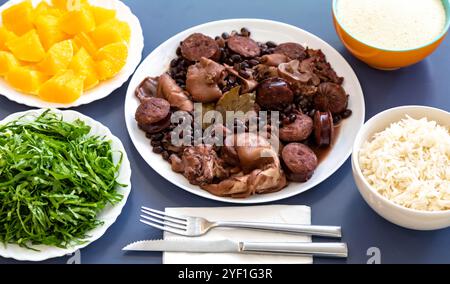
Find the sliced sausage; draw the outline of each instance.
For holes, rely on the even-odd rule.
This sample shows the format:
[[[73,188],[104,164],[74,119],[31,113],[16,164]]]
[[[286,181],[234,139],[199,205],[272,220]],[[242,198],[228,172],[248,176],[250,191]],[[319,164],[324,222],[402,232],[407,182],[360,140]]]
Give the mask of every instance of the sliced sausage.
[[[287,142],[300,142],[308,139],[312,133],[314,129],[314,124],[312,119],[307,115],[301,114],[296,116],[297,118],[294,123],[285,126],[280,129],[279,136],[282,141]]]
[[[169,113],[164,119],[156,123],[150,124],[139,124],[139,127],[144,131],[149,134],[156,134],[161,132],[166,129],[170,127],[171,123],[171,113]]]
[[[323,83],[319,85],[318,91],[314,98],[314,102],[316,109],[325,112],[329,111],[333,114],[339,114],[343,112],[347,109],[348,103],[348,97],[343,87],[337,84],[328,82],[327,83]]]
[[[301,61],[305,59],[307,56],[305,49],[303,46],[297,43],[290,42],[288,43],[284,43],[277,46],[274,51],[275,54],[282,54],[286,56],[291,60],[297,60]]]
[[[257,42],[252,39],[248,37],[245,37],[236,35],[231,37],[227,40],[228,47],[234,52],[244,57],[249,58],[257,57],[261,54],[261,50]]]
[[[316,144],[320,147],[324,147],[329,146],[332,144],[334,133],[334,128],[333,117],[330,112],[324,112],[316,111],[314,118],[314,126],[315,138]]]
[[[256,101],[258,105],[265,109],[272,110],[282,110],[288,105],[292,104],[294,100],[294,94],[290,87],[289,83],[283,79],[279,78],[269,78],[260,83],[257,89]]]
[[[165,129],[170,126],[170,120],[171,116],[170,109],[170,104],[166,100],[158,98],[151,97],[144,100],[138,108],[135,115],[135,118],[138,123],[139,127],[146,132],[152,134],[157,133]]]
[[[315,153],[307,146],[303,144],[297,143],[292,143],[286,146],[285,146],[282,152],[282,158],[285,165],[287,169],[287,175],[290,180],[296,182],[305,182],[309,180],[313,175],[318,165],[318,159]]]
[[[170,106],[169,102],[163,99],[157,98],[149,98],[143,102],[137,109],[135,118],[139,124],[151,124],[156,123],[166,118],[170,111]]]
[[[190,61],[197,62],[203,57],[210,59],[216,60],[220,59],[221,52],[219,46],[215,40],[205,35],[199,33],[195,33],[190,36],[182,42],[181,47],[182,56]]]

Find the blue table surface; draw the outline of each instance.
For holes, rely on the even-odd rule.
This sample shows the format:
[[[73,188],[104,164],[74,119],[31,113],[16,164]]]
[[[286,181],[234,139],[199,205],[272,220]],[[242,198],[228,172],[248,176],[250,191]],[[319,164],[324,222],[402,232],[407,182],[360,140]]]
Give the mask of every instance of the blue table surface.
[[[425,105],[450,110],[449,78],[450,70],[450,39],[445,40],[442,46],[428,59],[414,66],[393,72],[384,72],[372,69],[350,55],[339,40],[333,28],[331,10],[331,0],[237,0],[218,1],[198,0],[125,0],[140,20],[145,36],[144,58],[159,45],[172,36],[192,26],[211,21],[230,18],[263,18],[289,23],[313,33],[331,44],[346,58],[357,74],[363,87],[367,106],[367,119],[384,110],[401,105]],[[359,194],[352,176],[351,164],[348,160],[344,166],[329,179],[316,188],[298,196],[275,203],[287,205],[307,205],[312,207],[314,224],[342,225],[344,233],[343,241],[349,243],[350,257],[346,260],[316,260],[316,263],[368,263],[368,250],[375,247],[381,251],[381,263],[450,263],[450,230],[427,232],[410,231],[396,226],[384,220],[368,207]],[[161,254],[122,253],[121,248],[136,240],[161,238],[162,232],[142,226],[138,220],[140,206],[145,205],[160,209],[167,207],[216,207],[229,205],[201,198],[179,189],[161,177],[146,164],[134,147],[126,130],[123,108],[128,82],[107,99],[74,109],[106,124],[123,142],[132,166],[132,192],[122,214],[102,238],[80,252],[82,264],[103,263],[111,264],[162,263]],[[29,108],[0,97],[0,119],[15,112],[24,111]],[[71,256],[46,261],[46,263],[66,263]],[[18,263],[14,261],[0,258],[0,263]],[[0,0],[0,4],[4,4],[6,0]]]

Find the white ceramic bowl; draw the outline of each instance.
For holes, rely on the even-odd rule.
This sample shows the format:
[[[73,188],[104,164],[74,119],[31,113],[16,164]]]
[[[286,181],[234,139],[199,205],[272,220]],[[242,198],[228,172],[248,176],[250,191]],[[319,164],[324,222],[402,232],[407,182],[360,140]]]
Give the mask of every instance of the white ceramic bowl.
[[[103,236],[111,225],[116,221],[126,203],[131,190],[131,166],[125,149],[120,139],[113,135],[107,127],[91,118],[74,111],[60,111],[55,109],[54,112],[62,115],[64,121],[74,121],[79,119],[91,127],[91,131],[89,135],[99,136],[111,141],[111,145],[113,152],[113,159],[116,164],[120,158],[119,152],[123,152],[123,158],[121,167],[117,179],[120,184],[126,185],[125,187],[117,186],[117,191],[123,195],[123,199],[118,203],[114,205],[107,205],[104,210],[97,215],[98,219],[104,223],[86,234],[90,237],[88,237],[85,243],[66,248],[60,248],[42,245],[37,245],[31,246],[34,250],[27,249],[14,244],[10,244],[6,245],[0,244],[0,257],[9,258],[21,261],[43,261],[52,258],[61,257],[75,252],[91,244]],[[24,112],[15,113],[0,121],[0,126],[26,115],[33,115],[38,116],[46,110],[42,109],[40,110],[32,110]]]
[[[82,96],[74,102],[67,104],[53,103],[42,100],[36,96],[31,95],[20,92],[14,89],[2,78],[0,78],[0,94],[12,101],[31,107],[38,108],[51,108],[66,109],[88,104],[106,97],[122,86],[134,72],[141,60],[142,56],[142,51],[144,47],[144,41],[142,29],[139,20],[132,12],[130,8],[121,1],[117,0],[89,0],[89,3],[93,5],[116,10],[118,19],[129,24],[131,31],[131,36],[129,45],[128,56],[126,64],[116,76],[108,80],[102,82],[97,86],[90,90],[84,92]],[[11,6],[24,1],[22,0],[10,0],[0,7],[0,13]],[[31,0],[34,6],[38,5],[42,1],[50,2],[50,0]],[[0,26],[2,25],[0,16]]]
[[[167,180],[177,186],[192,193],[206,198],[225,202],[243,204],[252,204],[272,202],[291,197],[304,192],[318,185],[335,173],[348,159],[351,154],[353,142],[365,119],[365,106],[363,92],[357,77],[351,67],[339,53],[327,43],[316,36],[299,28],[286,24],[267,20],[251,19],[233,19],[208,23],[192,28],[174,36],[161,45],[150,54],[137,69],[129,85],[125,103],[125,117],[128,131],[133,142],[143,159],[157,172]],[[217,197],[203,190],[199,187],[191,185],[185,177],[172,171],[171,166],[158,155],[153,153],[150,144],[143,131],[139,129],[135,119],[135,113],[140,103],[135,94],[135,88],[148,76],[159,76],[168,69],[171,60],[176,57],[176,50],[181,41],[193,33],[199,32],[213,37],[222,33],[240,29],[245,26],[252,31],[252,37],[258,41],[296,42],[315,49],[321,49],[339,75],[345,78],[344,87],[350,96],[349,108],[353,110],[353,115],[342,123],[340,134],[333,148],[326,159],[322,162],[311,179],[306,183],[292,183],[286,188],[279,192],[262,195],[256,195],[246,199],[237,199]]]
[[[406,106],[388,110],[381,113],[374,117],[365,124],[359,133],[355,141],[353,152],[352,163],[354,177],[359,190],[361,194],[370,207],[387,220],[397,225],[410,229],[427,231],[432,230],[436,230],[450,227],[450,211],[434,212],[419,211],[411,209],[398,205],[379,194],[366,180],[362,173],[359,163],[359,153],[361,148],[366,141],[370,141],[376,133],[383,131],[393,123],[400,121],[407,115],[416,119],[427,118],[434,121],[443,126],[450,127],[450,113],[445,111],[434,108],[421,106]]]

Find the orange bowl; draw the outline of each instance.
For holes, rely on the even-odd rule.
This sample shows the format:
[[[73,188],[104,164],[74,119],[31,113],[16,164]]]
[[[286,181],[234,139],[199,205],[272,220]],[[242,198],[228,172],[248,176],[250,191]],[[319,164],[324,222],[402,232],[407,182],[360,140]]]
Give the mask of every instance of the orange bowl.
[[[428,44],[416,48],[401,50],[390,50],[372,46],[359,40],[344,29],[339,20],[337,12],[337,2],[340,0],[333,0],[333,15],[335,28],[339,37],[347,49],[356,57],[374,68],[384,70],[394,70],[412,65],[421,61],[435,51],[438,46],[442,43],[448,32],[450,25],[450,4],[448,0],[444,0],[442,1],[446,11],[446,25],[442,33],[438,37]]]

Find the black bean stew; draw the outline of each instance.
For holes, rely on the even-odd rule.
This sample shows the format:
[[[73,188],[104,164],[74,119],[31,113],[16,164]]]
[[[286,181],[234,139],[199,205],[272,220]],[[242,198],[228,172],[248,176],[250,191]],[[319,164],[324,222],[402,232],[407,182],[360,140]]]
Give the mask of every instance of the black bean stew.
[[[349,97],[343,86],[344,79],[336,73],[321,50],[314,50],[297,43],[258,42],[253,39],[249,30],[243,27],[241,30],[223,34],[214,38],[198,33],[192,34],[181,43],[167,73],[155,78],[146,78],[135,91],[141,103],[136,113],[136,120],[140,128],[146,132],[155,153],[159,154],[171,164],[173,170],[184,175],[192,184],[197,185],[215,195],[226,197],[243,198],[253,195],[275,192],[283,189],[291,182],[306,182],[312,177],[320,161],[318,153],[331,148],[340,123],[352,115],[352,111],[348,109]],[[232,119],[232,124],[213,120],[206,123],[197,119],[209,110],[224,114],[230,111],[242,111],[247,115]],[[184,117],[174,119],[177,111],[184,111]],[[255,130],[268,132],[267,136],[255,135]],[[194,107],[195,103],[204,107],[200,114]],[[183,141],[182,145],[171,140],[175,137]],[[185,131],[179,134],[175,132],[181,125]],[[274,147],[273,140],[279,143],[280,147]],[[223,137],[224,144],[216,143]]]

